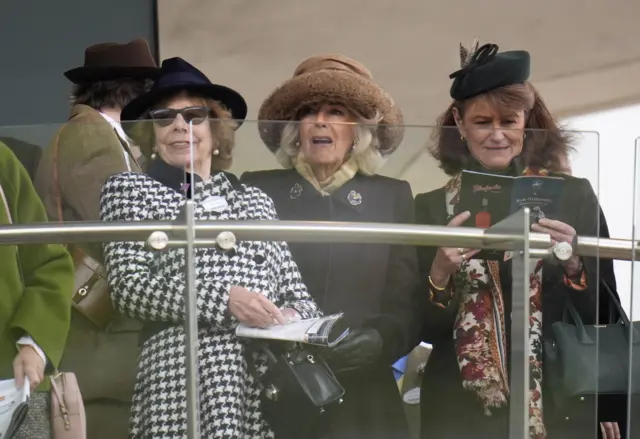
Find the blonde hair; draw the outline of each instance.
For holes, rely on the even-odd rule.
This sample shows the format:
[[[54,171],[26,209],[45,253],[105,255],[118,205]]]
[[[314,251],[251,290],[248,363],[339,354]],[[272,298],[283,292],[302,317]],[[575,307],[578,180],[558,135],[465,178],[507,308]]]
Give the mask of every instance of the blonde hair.
[[[206,98],[201,96],[187,91],[183,91],[172,95],[153,105],[142,117],[143,121],[138,122],[131,130],[133,139],[138,145],[143,155],[147,157],[151,156],[156,140],[152,124],[149,122],[150,116],[149,112],[154,109],[161,107],[176,97],[183,96],[194,100],[197,104],[209,107],[216,118],[210,118],[210,127],[213,141],[211,167],[211,171],[226,170],[231,167],[233,156],[233,150],[235,146],[235,131],[237,127],[237,122],[233,120],[231,112],[224,107],[220,102],[210,98]],[[213,155],[214,150],[218,150],[218,155]]]
[[[359,122],[354,125],[354,137],[356,140],[351,156],[355,161],[360,172],[365,175],[374,175],[386,160],[379,151],[380,143],[377,132],[378,124],[382,119],[381,113],[377,112],[373,119],[367,119],[357,115]],[[294,157],[297,157],[300,152],[299,143],[299,135],[300,121],[289,121],[285,126],[282,131],[280,142],[280,147],[276,152],[275,156],[278,163],[285,168],[293,168],[294,164]]]

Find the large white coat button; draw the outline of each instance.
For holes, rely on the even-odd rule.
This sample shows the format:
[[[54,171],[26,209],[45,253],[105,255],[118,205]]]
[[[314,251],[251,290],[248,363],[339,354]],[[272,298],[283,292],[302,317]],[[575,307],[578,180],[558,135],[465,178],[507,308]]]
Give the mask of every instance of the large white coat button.
[[[218,234],[216,238],[216,242],[219,247],[223,250],[229,250],[234,248],[236,244],[236,237],[231,231],[225,231]]]
[[[169,239],[166,233],[161,231],[153,231],[147,240],[147,245],[152,249],[158,251],[164,250],[167,247]]]

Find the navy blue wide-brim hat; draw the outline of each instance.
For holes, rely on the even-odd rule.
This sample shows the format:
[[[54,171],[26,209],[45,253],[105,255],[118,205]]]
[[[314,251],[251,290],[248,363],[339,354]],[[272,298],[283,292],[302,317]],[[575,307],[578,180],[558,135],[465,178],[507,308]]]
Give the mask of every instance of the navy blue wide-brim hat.
[[[451,74],[449,78],[454,79],[450,91],[451,98],[458,101],[469,99],[498,88],[527,81],[530,75],[530,55],[527,51],[519,50],[498,53],[498,46],[494,44],[486,44],[478,48],[477,39],[469,51],[460,44],[461,69]]]
[[[172,95],[185,91],[200,96],[218,101],[230,112],[238,127],[242,124],[247,114],[247,105],[245,100],[237,91],[225,86],[212,83],[205,74],[183,59],[178,57],[163,60],[160,70],[160,73],[149,92],[137,97],[124,107],[121,113],[121,122],[133,121],[137,120],[142,116],[156,103]],[[123,123],[123,127],[126,131],[132,124]]]

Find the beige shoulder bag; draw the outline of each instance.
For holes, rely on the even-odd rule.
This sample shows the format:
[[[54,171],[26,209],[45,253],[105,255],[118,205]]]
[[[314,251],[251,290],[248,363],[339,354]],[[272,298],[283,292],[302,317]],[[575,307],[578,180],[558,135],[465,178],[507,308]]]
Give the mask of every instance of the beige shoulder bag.
[[[86,439],[86,415],[83,400],[75,374],[68,372],[63,372],[51,376],[51,417],[52,439]]]

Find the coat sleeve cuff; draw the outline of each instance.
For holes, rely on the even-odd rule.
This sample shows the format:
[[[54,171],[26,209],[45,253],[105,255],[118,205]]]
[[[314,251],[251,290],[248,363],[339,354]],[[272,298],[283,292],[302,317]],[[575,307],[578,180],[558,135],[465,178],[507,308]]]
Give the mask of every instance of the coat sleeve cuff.
[[[447,285],[443,288],[437,288],[433,283],[429,277],[428,287],[429,301],[435,306],[445,309],[449,307],[454,296],[454,287],[453,278],[450,279]]]
[[[578,277],[572,279],[565,273],[563,277],[564,284],[571,289],[575,291],[583,291],[587,289],[588,285],[587,279],[586,272],[583,267]]]
[[[47,360],[46,356],[44,352],[30,336],[22,336],[16,343],[17,347],[26,346],[31,346],[38,354],[43,361],[45,368],[47,364]]]

